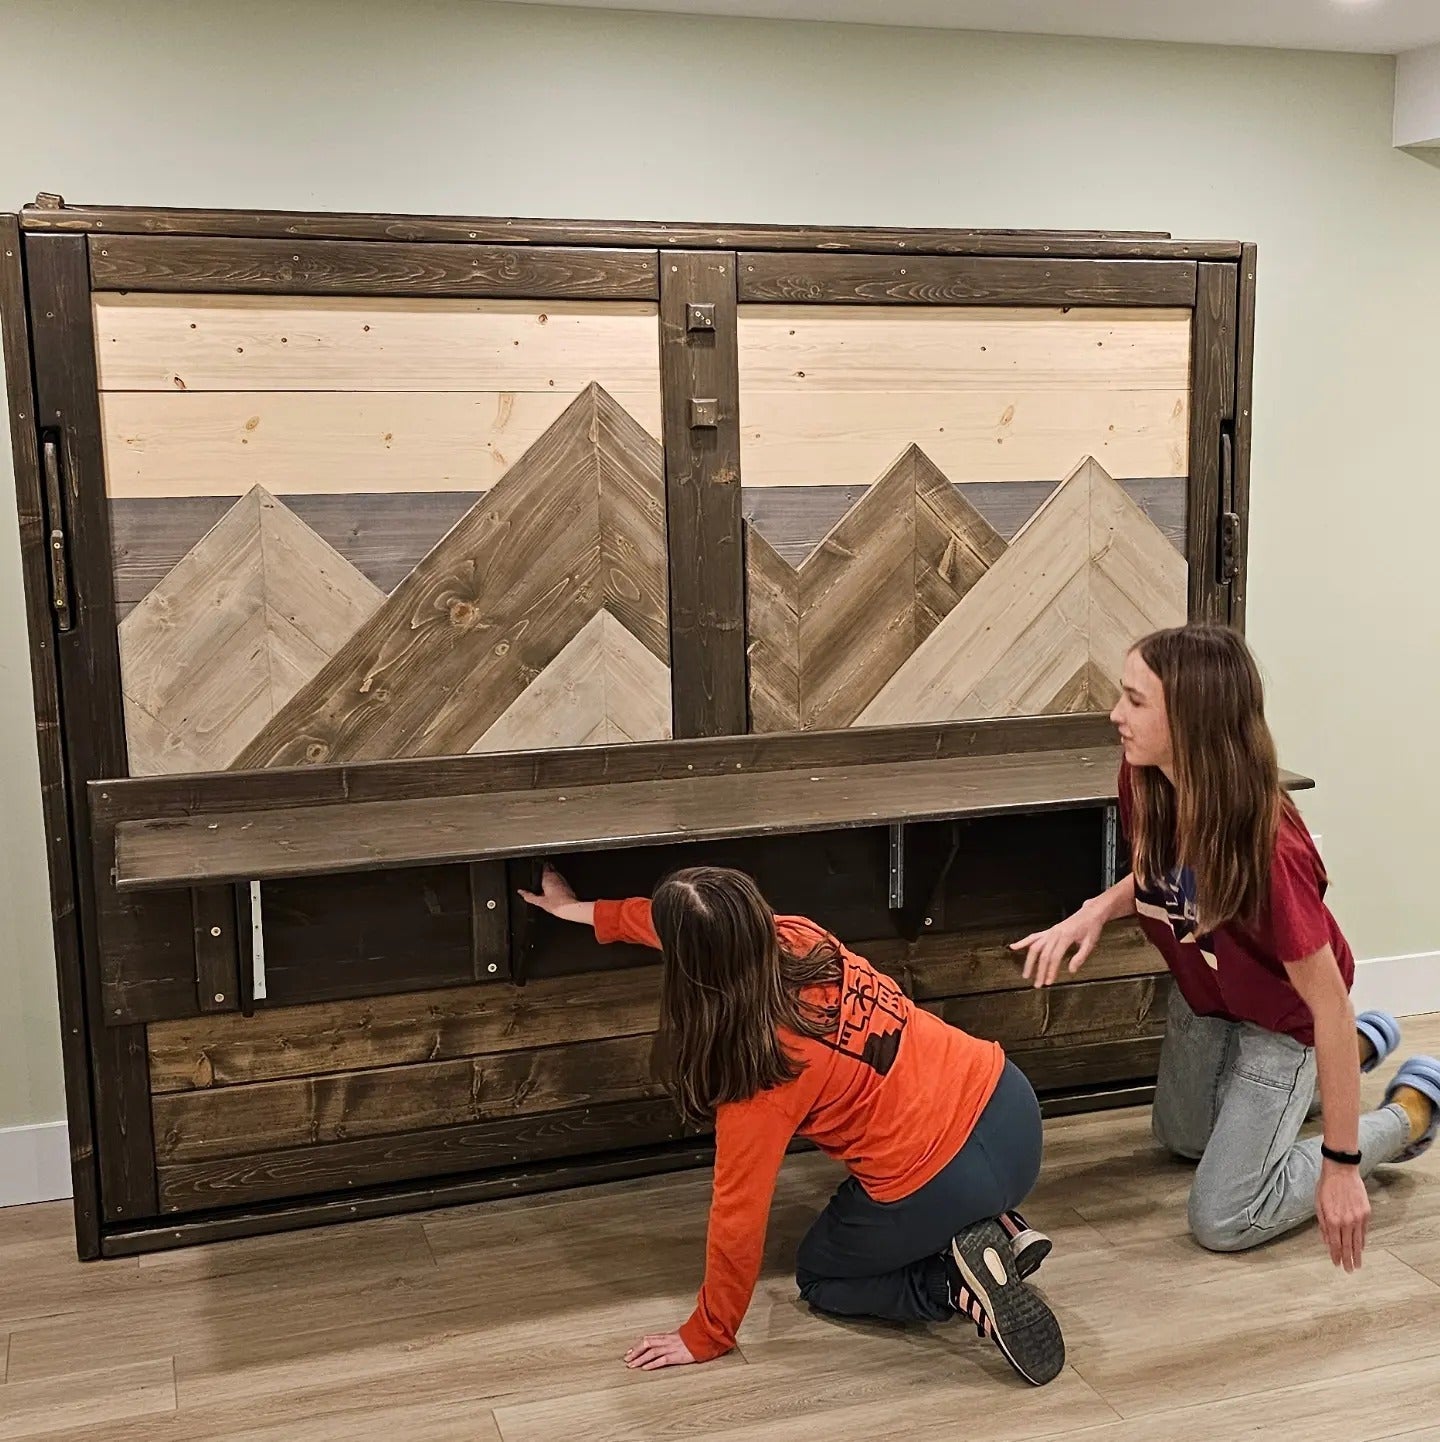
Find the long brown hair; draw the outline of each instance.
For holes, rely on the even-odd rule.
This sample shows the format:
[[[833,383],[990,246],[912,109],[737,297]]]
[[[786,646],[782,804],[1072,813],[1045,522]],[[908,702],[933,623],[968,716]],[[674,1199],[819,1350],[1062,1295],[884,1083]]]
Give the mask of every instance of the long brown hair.
[[[789,952],[780,941],[771,908],[752,879],[742,872],[720,867],[694,867],[671,874],[652,893],[652,917],[663,951],[659,1033],[656,1050],[658,1073],[688,1122],[707,1122],[721,1102],[742,1100],[799,1076],[801,1065],[785,1050],[778,1028],[819,1039],[833,1033],[838,1023],[839,1004],[816,1005],[801,998],[802,988],[842,982],[843,964],[838,945],[828,938],[800,957]]]
[[[1199,623],[1151,633],[1133,647],[1161,683],[1167,708],[1174,761],[1174,784],[1156,767],[1139,767],[1132,770],[1132,862],[1138,879],[1153,884],[1180,862],[1194,873],[1199,927],[1207,933],[1231,922],[1253,923],[1266,902],[1277,830],[1288,801],[1280,785],[1276,747],[1265,718],[1263,684],[1256,662],[1241,635],[1226,626]]]

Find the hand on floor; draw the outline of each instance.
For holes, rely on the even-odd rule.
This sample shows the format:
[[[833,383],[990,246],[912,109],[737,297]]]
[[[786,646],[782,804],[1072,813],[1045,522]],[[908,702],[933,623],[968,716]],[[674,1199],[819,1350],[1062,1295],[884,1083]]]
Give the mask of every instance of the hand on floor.
[[[1321,1234],[1335,1265],[1344,1267],[1347,1273],[1360,1268],[1371,1209],[1370,1201],[1358,1169],[1326,1160],[1322,1164],[1322,1171],[1316,1193],[1316,1213]]]
[[[675,1365],[693,1364],[696,1360],[678,1333],[644,1335],[625,1355],[625,1363],[630,1369],[653,1370]]]

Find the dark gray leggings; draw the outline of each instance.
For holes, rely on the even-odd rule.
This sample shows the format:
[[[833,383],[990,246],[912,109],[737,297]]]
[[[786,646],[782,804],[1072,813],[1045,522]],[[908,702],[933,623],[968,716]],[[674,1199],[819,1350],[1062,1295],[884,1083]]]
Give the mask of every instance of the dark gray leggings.
[[[953,1314],[936,1293],[936,1259],[959,1229],[1018,1207],[1038,1180],[1043,1147],[1039,1104],[1025,1075],[1008,1060],[997,1087],[965,1145],[935,1177],[911,1195],[888,1204],[873,1201],[853,1177],[847,1177],[804,1237],[797,1252],[797,1281],[802,1299],[825,1313],[906,1321],[940,1321]]]

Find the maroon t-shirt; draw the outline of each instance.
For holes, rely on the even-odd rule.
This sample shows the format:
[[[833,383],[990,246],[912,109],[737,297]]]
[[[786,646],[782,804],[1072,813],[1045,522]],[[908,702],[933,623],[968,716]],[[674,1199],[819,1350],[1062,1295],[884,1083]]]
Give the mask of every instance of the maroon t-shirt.
[[[1268,895],[1257,922],[1248,927],[1232,923],[1206,935],[1196,932],[1195,878],[1188,867],[1175,867],[1167,877],[1148,887],[1136,882],[1136,908],[1143,931],[1164,957],[1185,1000],[1195,1013],[1251,1023],[1293,1037],[1305,1046],[1314,1046],[1313,1015],[1287,976],[1286,963],[1304,960],[1329,942],[1348,991],[1354,980],[1354,955],[1324,900],[1329,881],[1311,836],[1293,806],[1282,811],[1270,873]],[[1131,811],[1130,768],[1122,762],[1118,787],[1121,825],[1128,835]]]

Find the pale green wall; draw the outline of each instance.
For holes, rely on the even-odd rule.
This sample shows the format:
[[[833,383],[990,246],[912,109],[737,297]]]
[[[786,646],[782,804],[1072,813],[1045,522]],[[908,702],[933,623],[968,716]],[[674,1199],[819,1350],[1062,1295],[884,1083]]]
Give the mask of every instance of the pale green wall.
[[[1440,487],[1434,447],[1440,300],[1433,278],[1440,224],[1440,173],[1390,149],[1391,62],[1377,59],[453,4],[323,0],[222,7],[153,1],[0,3],[0,207],[14,207],[44,188],[83,202],[766,221],[1169,229],[1182,236],[1256,239],[1260,246],[1251,633],[1272,681],[1272,711],[1287,762],[1321,778],[1307,809],[1336,875],[1335,903],[1362,957],[1440,949],[1440,889],[1432,878],[1440,784],[1428,763],[1440,706],[1440,609],[1424,576],[1440,533]],[[17,554],[7,474],[0,503],[0,908],[0,1125],[63,1115]]]

